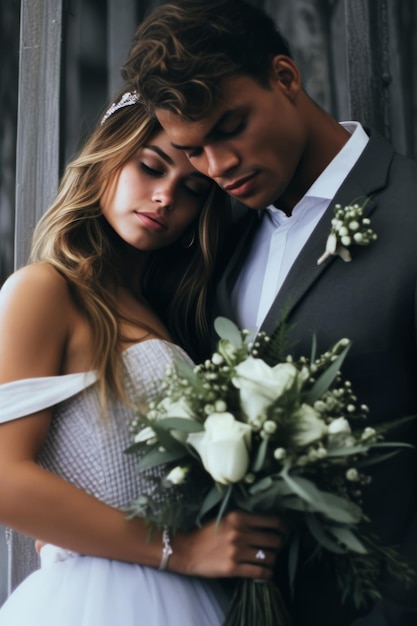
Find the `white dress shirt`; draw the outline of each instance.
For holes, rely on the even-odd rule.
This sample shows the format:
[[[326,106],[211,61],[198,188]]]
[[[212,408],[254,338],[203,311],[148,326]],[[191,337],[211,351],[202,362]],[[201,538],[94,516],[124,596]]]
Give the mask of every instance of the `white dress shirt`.
[[[369,139],[360,123],[350,121],[341,123],[351,136],[344,146],[311,186],[305,195],[294,207],[291,216],[287,216],[284,212],[271,205],[264,212],[262,222],[254,238],[248,254],[232,293],[232,304],[238,325],[242,328],[259,328],[275,298],[295,260],[341,185],[361,154]]]

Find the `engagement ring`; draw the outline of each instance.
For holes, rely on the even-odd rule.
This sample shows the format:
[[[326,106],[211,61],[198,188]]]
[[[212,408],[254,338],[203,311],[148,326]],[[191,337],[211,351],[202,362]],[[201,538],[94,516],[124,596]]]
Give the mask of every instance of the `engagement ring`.
[[[256,554],[256,559],[260,560],[264,560],[266,557],[265,553],[260,548]]]

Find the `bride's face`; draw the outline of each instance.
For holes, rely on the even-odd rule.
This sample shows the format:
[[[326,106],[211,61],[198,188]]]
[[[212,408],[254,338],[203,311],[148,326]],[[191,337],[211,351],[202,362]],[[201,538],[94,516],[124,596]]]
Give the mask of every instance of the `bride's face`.
[[[140,250],[149,251],[168,246],[178,240],[190,224],[197,219],[212,183],[206,177],[195,170],[184,154],[172,146],[164,131],[159,131],[111,178],[100,203],[103,215],[118,235],[128,244]]]

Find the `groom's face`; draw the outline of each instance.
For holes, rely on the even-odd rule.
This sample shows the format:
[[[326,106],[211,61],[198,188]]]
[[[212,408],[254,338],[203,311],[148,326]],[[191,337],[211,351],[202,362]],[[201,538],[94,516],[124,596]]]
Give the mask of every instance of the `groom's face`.
[[[274,75],[268,87],[264,87],[249,76],[238,76],[226,79],[222,82],[222,100],[210,114],[200,121],[189,121],[170,111],[160,108],[155,111],[158,119],[168,135],[174,147],[184,151],[194,167],[211,178],[225,191],[251,208],[262,208],[277,201],[285,191],[295,175],[306,144],[306,131],[296,105],[290,83],[282,81],[280,77]]]

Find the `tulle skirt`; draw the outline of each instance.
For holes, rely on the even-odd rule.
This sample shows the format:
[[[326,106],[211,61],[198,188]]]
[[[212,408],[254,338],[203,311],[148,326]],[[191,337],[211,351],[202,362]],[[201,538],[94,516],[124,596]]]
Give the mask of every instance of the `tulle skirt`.
[[[19,585],[0,610],[0,626],[221,626],[229,600],[217,581],[186,577],[137,565],[104,559],[75,555],[62,561],[54,560],[44,565]]]

